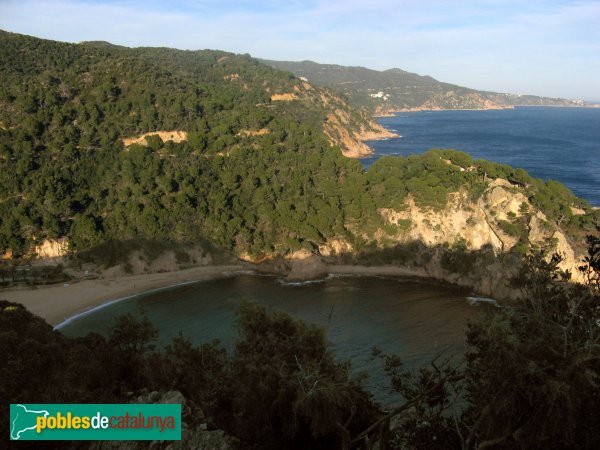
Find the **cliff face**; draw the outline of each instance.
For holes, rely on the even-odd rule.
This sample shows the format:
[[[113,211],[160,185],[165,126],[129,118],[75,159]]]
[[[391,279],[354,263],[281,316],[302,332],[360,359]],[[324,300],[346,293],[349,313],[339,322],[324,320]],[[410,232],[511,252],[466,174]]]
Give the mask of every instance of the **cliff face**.
[[[329,139],[332,146],[339,146],[344,156],[351,158],[358,158],[370,155],[373,153],[372,149],[364,143],[364,141],[373,140],[380,140],[398,137],[398,135],[387,130],[377,123],[365,118],[364,123],[360,124],[358,128],[350,127],[351,119],[350,115],[347,110],[336,109],[328,114],[327,119],[323,128],[325,133]]]
[[[457,192],[451,194],[446,208],[440,210],[431,208],[419,208],[409,194],[405,201],[406,209],[397,212],[392,209],[380,208],[379,212],[386,223],[397,226],[399,230],[397,234],[392,235],[394,239],[403,242],[411,240],[419,240],[429,247],[462,240],[470,250],[479,250],[486,246],[492,249],[496,253],[511,249],[517,243],[517,239],[502,230],[498,224],[500,220],[505,220],[509,217],[519,218],[523,215],[520,210],[523,204],[529,205],[528,200],[520,193],[513,193],[508,190],[506,180],[498,179],[491,182],[483,197],[475,203],[470,200],[467,192]]]
[[[38,258],[53,258],[62,257],[66,255],[68,251],[68,247],[69,243],[67,238],[63,238],[55,240],[50,239],[46,239],[38,245],[35,246],[34,251]]]
[[[294,92],[273,94],[270,101],[284,101],[288,102],[299,101],[309,102],[317,106],[327,114],[323,124],[323,131],[332,146],[338,146],[345,157],[358,158],[370,155],[374,151],[363,142],[370,140],[378,140],[398,137],[398,135],[386,129],[362,111],[355,110],[347,101],[338,94],[326,88],[313,86],[307,82],[303,82],[295,86]]]
[[[442,209],[418,207],[410,195],[405,200],[406,207],[400,211],[384,207],[378,210],[386,226],[377,230],[373,236],[362,235],[363,239],[374,239],[379,245],[419,243],[433,250],[433,256],[424,263],[426,271],[430,276],[475,288],[485,295],[514,296],[506,287],[504,281],[512,275],[517,267],[499,263],[502,257],[510,252],[516,254],[530,250],[544,249],[547,255],[558,253],[563,257],[559,267],[570,272],[573,281],[584,282],[583,276],[578,269],[584,254],[557,223],[550,221],[542,211],[538,210],[518,188],[502,178],[488,181],[487,187],[479,200],[473,202],[466,191],[451,193],[447,206]],[[461,274],[461,267],[453,267],[446,256],[456,248],[466,251],[479,251],[494,254],[496,258],[483,258],[483,266],[473,265]]]

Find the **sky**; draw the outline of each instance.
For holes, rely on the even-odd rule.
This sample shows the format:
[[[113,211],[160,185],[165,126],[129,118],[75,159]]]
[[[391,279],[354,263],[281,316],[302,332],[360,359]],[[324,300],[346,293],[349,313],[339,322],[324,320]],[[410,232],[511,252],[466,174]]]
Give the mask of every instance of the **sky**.
[[[567,1],[549,0],[366,0],[243,1],[235,0],[0,0],[0,29],[50,39],[69,42],[100,40],[127,46],[159,46],[193,50],[209,48],[249,54],[256,57],[289,61],[312,60],[316,62],[366,67],[381,70],[395,67],[475,89],[600,101],[600,0]]]

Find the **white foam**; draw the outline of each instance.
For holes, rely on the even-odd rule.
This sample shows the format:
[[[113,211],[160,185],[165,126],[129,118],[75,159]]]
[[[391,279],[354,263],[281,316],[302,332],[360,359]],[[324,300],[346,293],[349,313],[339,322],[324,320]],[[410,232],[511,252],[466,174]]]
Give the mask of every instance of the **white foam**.
[[[285,279],[279,278],[278,281],[281,285],[286,286],[298,287],[311,285],[313,284],[317,284],[325,282],[326,278],[312,280],[302,281],[286,281]]]
[[[476,306],[480,303],[488,303],[493,305],[497,307],[501,307],[500,306],[495,299],[486,297],[482,297],[470,296],[471,297],[466,297],[470,304]]]
[[[58,330],[68,324],[80,318],[98,311],[116,303],[142,295],[168,290],[177,287],[197,283],[203,280],[192,280],[158,288],[142,291],[126,296],[114,299],[96,306],[90,308],[74,315],[57,324],[53,329]],[[224,275],[231,275],[227,272],[224,272]]]

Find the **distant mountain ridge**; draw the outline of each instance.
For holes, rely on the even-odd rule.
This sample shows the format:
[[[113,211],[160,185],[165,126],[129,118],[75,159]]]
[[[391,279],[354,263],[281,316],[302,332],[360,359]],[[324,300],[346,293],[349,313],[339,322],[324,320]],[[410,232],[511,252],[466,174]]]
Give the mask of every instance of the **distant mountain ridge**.
[[[329,64],[321,64],[310,61],[295,62],[285,61],[262,60],[262,62],[278,69],[292,72],[296,76],[306,78],[309,82],[333,88],[347,95],[353,105],[365,108],[373,115],[388,115],[396,111],[454,109],[500,109],[518,106],[558,106],[577,107],[588,106],[585,101],[533,96],[481,91],[439,81],[429,76],[423,76],[397,68],[381,71],[360,67],[352,67]]]

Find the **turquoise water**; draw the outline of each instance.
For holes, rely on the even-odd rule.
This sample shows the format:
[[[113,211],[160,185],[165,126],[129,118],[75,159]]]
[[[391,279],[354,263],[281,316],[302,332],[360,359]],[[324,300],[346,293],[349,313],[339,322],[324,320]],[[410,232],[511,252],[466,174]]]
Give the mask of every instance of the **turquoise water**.
[[[389,395],[387,380],[377,362],[370,360],[371,349],[375,346],[386,352],[398,354],[408,367],[415,368],[425,364],[439,353],[461,355],[465,351],[464,334],[465,323],[484,308],[468,301],[466,292],[444,284],[421,280],[372,277],[332,277],[322,282],[299,285],[284,284],[276,277],[241,275],[233,277],[197,283],[140,296],[115,303],[72,321],[62,327],[61,331],[70,336],[80,336],[92,331],[106,333],[118,315],[143,311],[159,330],[163,345],[180,332],[197,344],[219,338],[231,348],[235,331],[235,311],[242,301],[247,300],[263,305],[271,310],[284,310],[299,319],[324,326],[336,356],[340,360],[351,359],[354,372],[366,371],[371,375],[366,385],[382,402]]]
[[[432,148],[453,148],[470,153],[473,157],[506,164],[527,170],[532,176],[544,179],[555,179],[565,184],[577,195],[588,200],[592,205],[600,206],[600,108],[573,108],[523,107],[510,110],[471,111],[425,111],[410,113],[399,113],[395,116],[381,119],[380,123],[400,134],[402,138],[368,143],[375,149],[375,156],[361,160],[367,168],[382,155],[407,155],[413,153],[421,153]]]

